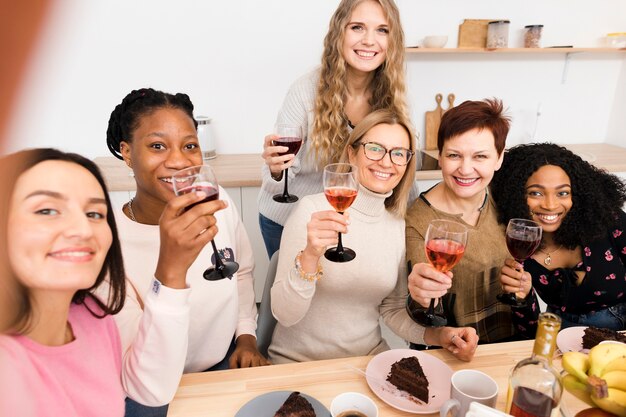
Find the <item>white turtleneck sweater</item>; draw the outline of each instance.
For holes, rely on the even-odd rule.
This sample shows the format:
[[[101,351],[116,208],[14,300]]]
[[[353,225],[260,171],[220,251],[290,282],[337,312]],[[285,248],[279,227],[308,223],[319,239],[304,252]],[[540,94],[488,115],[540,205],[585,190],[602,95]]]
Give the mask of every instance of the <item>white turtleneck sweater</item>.
[[[322,256],[320,260],[324,271],[324,277],[314,283],[303,280],[297,274],[294,263],[297,253],[305,248],[307,237],[307,225],[312,213],[332,209],[323,194],[307,196],[298,203],[287,222],[282,236],[277,274],[271,293],[273,314],[278,321],[269,350],[270,360],[274,363],[315,360],[376,354],[390,348],[382,337],[379,321],[381,316],[388,327],[402,338],[415,343],[423,343],[424,328],[412,321],[406,312],[405,307],[407,293],[407,271],[405,261],[405,221],[385,209],[383,200],[391,194],[377,194],[361,187],[354,203],[347,211],[351,216],[347,234],[343,235],[343,245],[356,251],[356,257],[352,262],[340,263],[330,262]]]

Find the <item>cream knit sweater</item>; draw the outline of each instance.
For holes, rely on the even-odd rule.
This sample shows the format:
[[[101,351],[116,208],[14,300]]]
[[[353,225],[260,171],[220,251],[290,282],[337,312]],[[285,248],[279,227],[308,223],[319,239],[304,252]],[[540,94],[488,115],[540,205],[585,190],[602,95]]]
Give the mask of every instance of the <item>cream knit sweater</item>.
[[[272,288],[272,311],[278,322],[269,351],[270,358],[273,363],[304,361],[375,354],[390,348],[381,335],[379,317],[399,336],[414,343],[423,343],[424,328],[413,322],[406,313],[405,306],[407,294],[407,274],[405,262],[405,222],[385,209],[384,200],[388,195],[375,194],[361,186],[356,200],[348,211],[351,222],[343,239],[344,245],[356,251],[356,259],[346,263],[333,263],[322,257],[320,261],[324,270],[324,277],[315,283],[309,283],[299,278],[294,267],[295,255],[306,246],[306,225],[314,211],[333,210],[322,193],[305,197],[296,206],[286,225],[282,236],[278,269],[275,282]]]

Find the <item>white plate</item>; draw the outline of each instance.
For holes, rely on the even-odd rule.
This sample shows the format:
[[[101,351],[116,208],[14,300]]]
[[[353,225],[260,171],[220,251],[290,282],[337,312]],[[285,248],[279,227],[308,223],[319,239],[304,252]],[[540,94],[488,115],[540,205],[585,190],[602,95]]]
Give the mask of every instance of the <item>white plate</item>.
[[[426,414],[437,413],[444,402],[450,398],[450,391],[451,379],[453,372],[451,368],[439,359],[427,353],[408,349],[393,349],[379,354],[370,360],[366,369],[366,379],[371,390],[383,401],[393,407],[403,411],[419,414]],[[393,363],[410,356],[417,357],[429,382],[429,402],[425,404],[407,393],[400,390],[386,380]]]
[[[293,391],[275,391],[260,395],[247,402],[235,415],[235,417],[273,417],[276,412],[282,405]],[[330,417],[331,415],[328,409],[320,402],[316,399],[301,392],[299,393],[310,402],[314,410],[317,417]]]
[[[588,353],[588,349],[583,349],[582,340],[585,330],[588,326],[577,326],[575,327],[569,327],[562,330],[557,334],[556,342],[559,349],[562,353],[573,351],[578,352]]]

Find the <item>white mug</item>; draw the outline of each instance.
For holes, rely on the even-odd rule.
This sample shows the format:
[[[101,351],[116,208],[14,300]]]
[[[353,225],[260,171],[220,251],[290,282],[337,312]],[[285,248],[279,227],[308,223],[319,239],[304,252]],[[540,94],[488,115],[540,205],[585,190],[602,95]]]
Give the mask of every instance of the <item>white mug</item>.
[[[465,415],[465,417],[512,417],[511,415],[500,411],[482,404],[475,402],[471,402],[469,409]]]
[[[374,401],[366,395],[355,392],[346,392],[339,395],[332,400],[330,409],[332,417],[353,416],[378,417],[378,409]]]
[[[491,407],[495,407],[498,391],[498,385],[491,377],[480,371],[467,369],[457,371],[452,375],[451,382],[451,398],[442,405],[440,412],[440,417],[447,417],[449,412],[453,409],[453,416],[458,417],[465,416],[472,402],[477,402]]]

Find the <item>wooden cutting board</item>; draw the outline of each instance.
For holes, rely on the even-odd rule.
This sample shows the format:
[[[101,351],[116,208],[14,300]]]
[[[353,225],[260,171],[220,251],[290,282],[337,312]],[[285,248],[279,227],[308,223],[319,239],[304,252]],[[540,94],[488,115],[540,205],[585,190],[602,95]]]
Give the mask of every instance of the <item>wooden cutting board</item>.
[[[437,105],[435,110],[425,112],[425,127],[426,135],[425,150],[437,150],[437,134],[443,113],[454,106],[455,94],[448,94],[448,108],[445,110],[440,106],[443,98],[442,94],[437,94],[435,98]]]

